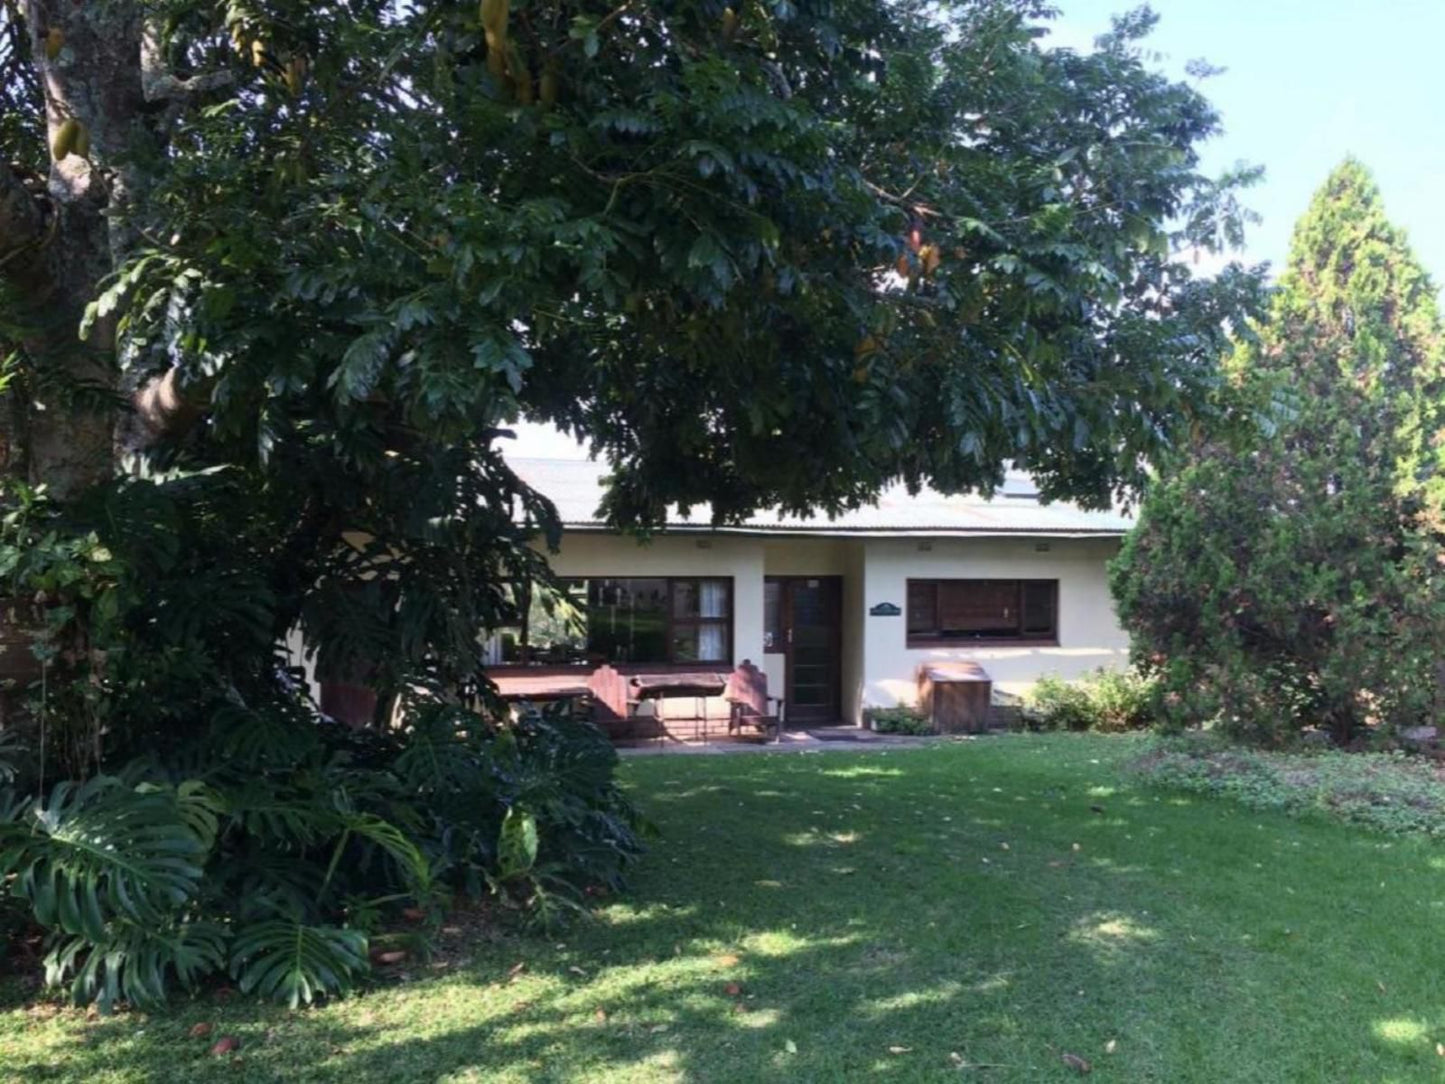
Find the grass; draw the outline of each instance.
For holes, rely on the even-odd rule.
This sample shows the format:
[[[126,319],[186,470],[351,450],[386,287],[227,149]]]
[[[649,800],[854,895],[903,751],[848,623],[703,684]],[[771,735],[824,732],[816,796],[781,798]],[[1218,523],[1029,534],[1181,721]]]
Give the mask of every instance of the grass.
[[[465,950],[452,965],[302,1014],[204,995],[164,1015],[95,1019],[43,1003],[0,1010],[0,1079],[36,1081],[490,1081],[1042,1081],[1076,1079],[1064,1053],[1092,1062],[1092,1079],[1131,1081],[1435,1081],[1445,1076],[1445,973],[1433,953],[1445,907],[1445,850],[1426,838],[1400,838],[1146,787],[1122,767],[1141,747],[1134,737],[1018,735],[893,752],[634,758],[625,778],[663,832],[626,898],[604,902],[597,921],[557,939],[455,936]],[[208,1055],[209,1042],[226,1033],[242,1040],[235,1061]],[[211,1039],[187,1037],[199,1021],[215,1024]]]

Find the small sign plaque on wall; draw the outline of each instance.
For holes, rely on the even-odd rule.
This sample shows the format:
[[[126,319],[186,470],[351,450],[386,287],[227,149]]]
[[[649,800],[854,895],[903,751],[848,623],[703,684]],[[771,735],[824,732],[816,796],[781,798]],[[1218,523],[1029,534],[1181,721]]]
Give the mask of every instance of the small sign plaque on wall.
[[[887,616],[892,617],[901,616],[902,610],[897,604],[889,602],[881,602],[872,606],[869,610],[869,616]]]

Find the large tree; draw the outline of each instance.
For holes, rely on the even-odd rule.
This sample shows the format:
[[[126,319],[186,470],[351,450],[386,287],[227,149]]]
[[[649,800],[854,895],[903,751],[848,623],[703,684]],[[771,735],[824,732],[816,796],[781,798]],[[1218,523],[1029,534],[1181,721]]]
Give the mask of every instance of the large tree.
[[[1445,626],[1445,417],[1445,345],[1434,286],[1398,229],[1388,221],[1374,180],[1360,163],[1349,159],[1331,174],[1296,227],[1288,265],[1257,343],[1242,345],[1231,366],[1245,399],[1279,404],[1277,427],[1257,446],[1203,441],[1153,485],[1113,574],[1120,615],[1143,662],[1162,672],[1168,710],[1179,722],[1219,721],[1239,733],[1271,742],[1317,725],[1345,744],[1369,727],[1397,727],[1434,721],[1439,705],[1437,662]]]
[[[368,838],[340,807],[389,823],[454,881],[494,875],[509,853],[477,812],[507,808],[468,704],[486,688],[475,637],[511,614],[507,581],[546,576],[528,536],[555,528],[551,507],[512,476],[499,452],[506,426],[523,415],[552,420],[590,441],[616,465],[607,508],[619,525],[656,527],[672,505],[708,501],[721,521],[773,503],[794,510],[855,506],[897,478],[954,490],[992,487],[1009,459],[1035,471],[1047,493],[1098,503],[1138,481],[1148,460],[1215,417],[1216,354],[1259,296],[1258,276],[1235,267],[1212,282],[1193,279],[1182,249],[1236,242],[1243,171],[1215,182],[1199,174],[1197,150],[1219,121],[1198,90],[1148,70],[1138,42],[1154,22],[1146,9],[1122,18],[1089,54],[1043,47],[1048,6],[1036,0],[773,0],[393,2],[389,0],[26,0],[1,6],[0,337],[7,346],[6,501],[0,548],[7,611],[44,628],[46,779],[112,772],[132,757],[177,788],[198,765],[226,818],[221,835],[191,841],[205,900],[179,886],[169,922],[221,910],[231,931],[256,918],[223,907],[275,895],[298,923],[338,922],[340,878],[318,875],[319,893],[247,890],[279,865],[359,872],[341,859]],[[360,739],[319,727],[275,649],[298,626],[325,673],[378,689],[383,719],[397,695],[410,699],[406,725]],[[325,817],[305,828],[251,810],[260,792]],[[433,755],[437,738],[465,746],[472,775]]]

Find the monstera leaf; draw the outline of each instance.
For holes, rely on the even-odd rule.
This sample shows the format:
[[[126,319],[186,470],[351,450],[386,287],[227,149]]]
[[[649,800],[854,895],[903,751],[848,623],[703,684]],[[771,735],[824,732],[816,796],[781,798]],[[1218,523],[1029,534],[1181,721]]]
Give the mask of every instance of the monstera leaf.
[[[308,925],[284,919],[272,919],[248,926],[238,934],[233,945],[231,971],[242,991],[287,1002],[293,1009],[302,1003],[311,1003],[317,995],[343,992],[352,987],[355,976],[367,969],[367,938],[359,931],[333,927]]]
[[[37,800],[13,811],[0,845],[0,872],[15,871],[14,890],[32,904],[37,922],[98,944],[109,939],[108,924],[117,919],[152,929],[163,928],[196,890],[206,855],[205,817],[199,813],[196,794],[190,792],[183,801],[174,790],[155,788],[130,788],[114,777],[100,776],[81,784],[62,782],[52,790],[48,804]]]
[[[72,998],[79,1003],[94,1001],[107,1013],[119,999],[141,1008],[152,1008],[164,1002],[171,974],[187,987],[193,987],[199,978],[224,967],[226,931],[217,924],[205,922],[183,922],[154,932],[125,923],[117,924],[104,941],[92,942],[83,937],[66,938],[54,946],[45,959],[47,985],[54,987],[69,981]]]

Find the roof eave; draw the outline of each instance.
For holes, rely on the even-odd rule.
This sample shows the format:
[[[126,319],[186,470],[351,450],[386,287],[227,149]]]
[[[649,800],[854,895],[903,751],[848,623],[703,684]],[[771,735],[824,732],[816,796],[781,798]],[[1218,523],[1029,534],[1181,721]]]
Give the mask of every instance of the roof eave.
[[[923,527],[858,528],[833,526],[817,527],[782,526],[776,527],[758,526],[716,527],[708,525],[674,524],[653,532],[658,535],[675,534],[768,537],[911,538],[926,537],[935,538],[1023,537],[1073,539],[1124,537],[1128,532],[1128,528],[1017,528],[995,527],[961,528]],[[592,533],[619,534],[625,533],[607,525],[594,522],[562,522],[564,531],[583,531]]]

